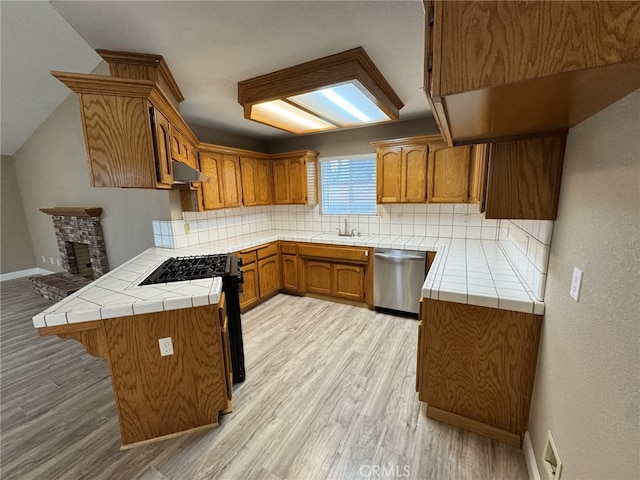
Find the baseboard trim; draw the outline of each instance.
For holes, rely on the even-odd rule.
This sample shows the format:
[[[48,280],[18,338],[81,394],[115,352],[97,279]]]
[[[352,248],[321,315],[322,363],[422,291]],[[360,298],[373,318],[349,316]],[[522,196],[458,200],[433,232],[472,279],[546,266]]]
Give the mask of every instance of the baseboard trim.
[[[541,480],[538,468],[537,467],[537,463],[530,436],[528,431],[524,434],[523,447],[523,452],[525,457],[529,479],[530,480]]]
[[[485,436],[517,448],[521,448],[521,437],[517,434],[500,429],[460,415],[427,405],[427,410],[426,414],[430,418]]]
[[[41,268],[37,267],[37,268],[26,269],[24,270],[0,274],[0,282],[20,278],[26,277],[34,275],[43,275],[55,273],[56,272],[51,271]]]

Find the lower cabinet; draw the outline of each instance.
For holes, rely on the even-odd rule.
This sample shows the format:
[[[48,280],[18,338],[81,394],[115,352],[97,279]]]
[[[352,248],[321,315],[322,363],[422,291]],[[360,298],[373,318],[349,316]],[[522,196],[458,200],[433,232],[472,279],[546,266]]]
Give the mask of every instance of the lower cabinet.
[[[280,270],[280,256],[277,242],[276,242],[235,253],[242,259],[242,269],[244,278],[243,291],[240,295],[240,302],[241,312],[245,311],[278,292],[282,289]]]
[[[332,294],[335,296],[359,302],[364,301],[365,295],[365,267],[358,265],[333,264],[333,289]]]
[[[299,244],[298,251],[301,268],[301,291],[348,300],[361,303],[366,303],[369,307],[373,307],[373,265],[371,252],[369,248],[328,246],[313,244]]]
[[[260,246],[235,253],[243,260],[244,291],[240,296],[241,311],[244,312],[280,291],[301,296],[307,293],[342,299],[366,305],[373,309],[373,270],[372,251],[368,248],[312,244],[283,241]]]
[[[517,447],[521,446],[527,427],[542,321],[542,316],[532,314],[423,298],[421,305],[421,318],[418,328],[417,377],[416,385],[420,400],[427,403],[427,416]]]

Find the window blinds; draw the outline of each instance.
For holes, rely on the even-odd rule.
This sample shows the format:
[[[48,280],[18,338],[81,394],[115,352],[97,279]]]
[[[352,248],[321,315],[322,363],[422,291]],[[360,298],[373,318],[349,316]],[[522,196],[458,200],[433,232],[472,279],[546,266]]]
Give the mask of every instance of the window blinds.
[[[375,155],[364,157],[329,158],[320,160],[321,194],[321,201],[322,213],[328,215],[332,214],[341,215],[376,215],[376,164]]]

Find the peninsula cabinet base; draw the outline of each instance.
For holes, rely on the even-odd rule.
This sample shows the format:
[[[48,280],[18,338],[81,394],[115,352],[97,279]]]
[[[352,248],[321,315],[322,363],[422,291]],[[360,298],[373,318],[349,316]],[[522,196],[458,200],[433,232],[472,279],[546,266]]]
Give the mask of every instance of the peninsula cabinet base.
[[[39,328],[39,335],[55,335],[80,341],[91,355],[105,358],[110,372],[122,439],[122,450],[199,430],[218,426],[219,413],[229,413],[232,408],[230,373],[231,365],[223,350],[226,339],[226,313],[223,294],[218,305],[211,305],[114,318],[81,323]],[[173,354],[161,356],[159,339],[171,338]]]
[[[427,416],[520,448],[523,436],[527,429],[542,321],[542,316],[533,314],[430,299],[421,299],[421,318],[418,329],[417,386],[419,400],[427,404]]]

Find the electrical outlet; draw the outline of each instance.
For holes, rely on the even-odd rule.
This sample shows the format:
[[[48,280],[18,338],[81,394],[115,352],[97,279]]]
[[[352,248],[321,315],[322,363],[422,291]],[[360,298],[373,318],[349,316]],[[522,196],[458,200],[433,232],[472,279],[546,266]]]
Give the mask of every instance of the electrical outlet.
[[[570,290],[570,296],[578,303],[581,286],[583,271],[576,267],[574,267],[573,275]]]
[[[157,341],[159,342],[160,354],[162,356],[166,356],[173,355],[174,353],[172,341],[172,337],[165,337],[167,338],[162,338]]]
[[[562,469],[562,464],[554,441],[550,431],[548,431],[546,444],[543,455],[543,466],[548,480],[560,480]]]
[[[190,234],[191,232],[190,228],[190,224],[189,223],[185,223],[184,226],[184,233],[186,234]]]

